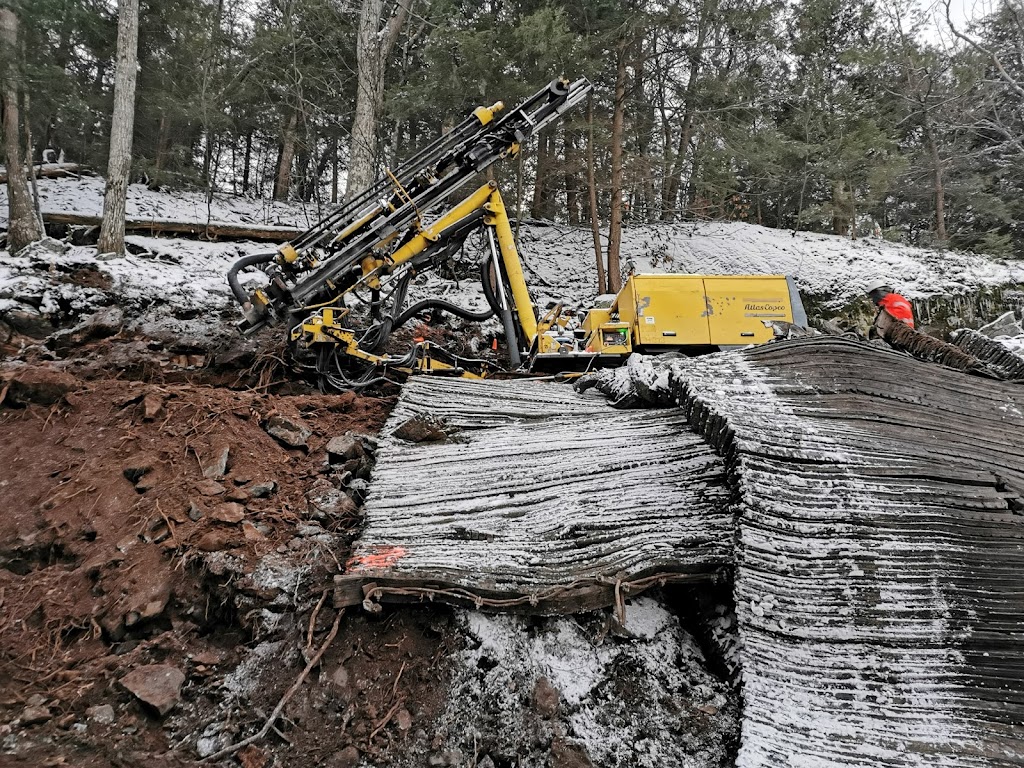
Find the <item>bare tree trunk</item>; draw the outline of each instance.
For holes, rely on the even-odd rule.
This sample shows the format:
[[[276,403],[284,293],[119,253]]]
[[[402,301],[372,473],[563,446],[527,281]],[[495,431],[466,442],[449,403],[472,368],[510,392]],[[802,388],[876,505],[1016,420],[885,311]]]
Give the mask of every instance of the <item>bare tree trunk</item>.
[[[854,224],[852,210],[854,205],[853,198],[853,192],[843,178],[832,181],[832,225],[834,234],[846,236],[850,234],[851,229]]]
[[[945,243],[947,239],[945,216],[945,203],[943,173],[944,169],[932,128],[926,114],[925,123],[925,136],[932,162],[933,171],[936,229],[936,237],[939,242]]]
[[[274,185],[273,196],[274,200],[287,200],[290,191],[292,174],[292,166],[295,152],[296,138],[297,115],[296,111],[291,111],[285,123],[283,130],[282,143]]]
[[[154,164],[154,167],[157,172],[162,171],[166,163],[166,159],[170,137],[170,121],[165,112],[161,112],[158,135],[156,156]]]
[[[620,252],[622,221],[622,197],[624,118],[627,71],[627,41],[621,40],[617,47],[617,65],[611,138],[611,190],[609,232],[607,257],[608,273],[608,291],[616,294],[621,288]]]
[[[124,239],[126,196],[131,166],[138,42],[139,0],[118,0],[118,13],[117,61],[115,74],[114,97],[106,189],[104,198],[103,219],[97,248],[102,252],[124,253]]]
[[[579,194],[580,181],[579,174],[579,131],[575,128],[566,128],[564,135],[566,168],[564,175],[564,180],[566,196],[566,208],[568,223],[572,226],[579,226],[581,222]]]
[[[0,9],[0,42],[3,51],[4,69],[2,81],[3,125],[6,152],[9,216],[7,239],[7,250],[13,254],[33,242],[42,238],[43,233],[33,208],[31,196],[26,176],[23,172],[24,165],[21,149],[20,116],[18,93],[21,82],[19,70],[18,19],[11,9],[4,7]]]
[[[33,210],[41,231],[45,234],[45,228],[43,224],[39,191],[37,181],[36,167],[34,163],[34,154],[31,130],[31,121],[30,98],[28,92],[22,92],[22,110],[25,145],[25,166],[27,167],[33,204]]]
[[[692,135],[694,114],[697,107],[697,88],[702,62],[704,49],[711,26],[712,16],[718,9],[718,0],[703,0],[698,21],[697,39],[690,54],[690,64],[684,100],[684,110],[678,144],[669,178],[662,187],[661,216],[662,221],[674,221],[676,214],[676,209],[686,155]]]
[[[251,158],[253,130],[250,128],[247,132],[246,137],[243,164],[242,189],[243,196],[249,192],[250,180]]]
[[[589,202],[589,210],[596,261],[598,282],[597,287],[599,295],[607,292],[603,252],[601,247],[599,214],[597,200],[596,177],[594,153],[594,136],[593,123],[594,119],[593,96],[592,91],[588,97],[587,119],[588,123],[587,163]]]
[[[332,140],[332,166],[331,189],[331,203],[337,204],[339,196],[339,144],[338,137],[335,135]]]
[[[537,141],[537,159],[534,192],[531,208],[531,216],[537,219],[552,219],[552,177],[554,134],[554,128],[547,128],[539,135]]]
[[[381,30],[381,24],[385,6],[383,0],[362,0],[357,38],[357,96],[351,134],[350,158],[345,197],[350,198],[357,192],[370,186],[376,177],[376,162],[378,150],[378,128],[383,105],[386,62],[408,14],[412,0],[400,0],[394,13]]]

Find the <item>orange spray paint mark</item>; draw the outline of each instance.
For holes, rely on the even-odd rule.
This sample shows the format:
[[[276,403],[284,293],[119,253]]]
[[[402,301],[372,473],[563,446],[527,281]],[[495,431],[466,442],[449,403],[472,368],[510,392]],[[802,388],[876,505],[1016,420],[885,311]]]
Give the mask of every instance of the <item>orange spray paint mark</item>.
[[[346,562],[346,571],[356,571],[362,569],[369,569],[386,568],[394,565],[408,552],[405,548],[396,546],[392,547],[384,546],[373,547],[366,553],[354,555]]]

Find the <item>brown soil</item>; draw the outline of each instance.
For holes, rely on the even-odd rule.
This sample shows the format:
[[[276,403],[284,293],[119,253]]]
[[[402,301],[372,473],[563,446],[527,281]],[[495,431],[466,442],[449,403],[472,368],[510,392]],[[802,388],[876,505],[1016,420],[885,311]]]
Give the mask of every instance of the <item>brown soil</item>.
[[[212,725],[223,746],[256,729],[301,672],[306,654],[323,642],[336,617],[328,595],[332,577],[344,561],[358,513],[351,504],[338,513],[315,508],[306,497],[310,488],[347,472],[366,472],[359,464],[329,465],[325,443],[349,430],[373,435],[393,406],[393,397],[267,393],[272,387],[238,390],[198,383],[158,383],[116,379],[93,369],[85,380],[39,363],[8,369],[0,409],[0,489],[4,501],[0,527],[0,737],[7,753],[0,765],[187,765],[196,762],[196,738]],[[277,733],[226,760],[235,765],[350,765],[361,752],[386,758],[387,750],[408,740],[438,707],[436,662],[450,636],[444,611],[421,617],[413,610],[378,619],[361,615],[344,616],[339,634],[317,669],[286,708]],[[156,663],[172,665],[186,675],[178,704],[162,719],[117,683],[133,668]],[[228,708],[218,686],[258,642],[275,637],[283,641],[277,656],[253,671],[252,709]],[[309,426],[306,449],[286,447],[263,428],[274,416]],[[302,575],[287,592],[257,572],[269,562]],[[226,446],[230,456],[224,477],[208,467]],[[96,705],[112,705],[112,722],[96,715]],[[259,499],[259,484],[273,481],[275,491]]]

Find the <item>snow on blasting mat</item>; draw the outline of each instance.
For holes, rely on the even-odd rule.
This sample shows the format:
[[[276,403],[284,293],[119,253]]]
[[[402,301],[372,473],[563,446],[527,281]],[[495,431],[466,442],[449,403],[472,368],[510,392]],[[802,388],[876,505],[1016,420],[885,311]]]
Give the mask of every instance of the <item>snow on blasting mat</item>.
[[[410,379],[383,433],[371,489],[364,508],[365,524],[344,577],[339,577],[338,603],[363,602],[364,586],[373,583],[379,590],[370,597],[385,597],[389,584],[400,591],[414,589],[449,602],[507,608],[544,613],[563,613],[612,604],[616,598],[663,580],[708,580],[731,561],[731,526],[722,464],[701,438],[688,431],[678,408],[625,413],[611,408],[602,396],[577,394],[567,385],[530,381],[472,382],[423,377]],[[441,425],[453,434],[447,439],[413,442],[409,438],[415,426]]]
[[[1020,386],[967,375],[860,342],[822,339],[779,343],[757,349],[673,362],[661,377],[639,370],[658,366],[647,358],[626,371],[646,385],[657,378],[685,410],[691,424],[726,456],[731,480],[740,495],[734,592],[741,635],[744,712],[738,766],[1018,766],[1024,761],[1024,582],[1024,393]],[[605,374],[600,386],[621,396],[624,371]]]

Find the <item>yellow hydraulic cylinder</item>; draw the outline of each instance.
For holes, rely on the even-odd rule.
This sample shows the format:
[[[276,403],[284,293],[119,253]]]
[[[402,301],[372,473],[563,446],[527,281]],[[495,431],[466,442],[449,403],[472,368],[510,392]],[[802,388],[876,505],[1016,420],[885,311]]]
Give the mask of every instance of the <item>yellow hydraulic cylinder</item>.
[[[422,252],[432,242],[437,240],[439,234],[452,225],[481,208],[492,194],[493,182],[482,186],[470,196],[454,208],[393,253],[390,259],[394,266],[400,265]]]
[[[529,343],[537,336],[537,322],[534,307],[531,300],[510,224],[502,198],[495,184],[492,181],[490,197],[485,207],[486,214],[485,223],[495,227],[502,259],[512,292],[521,327]]]

